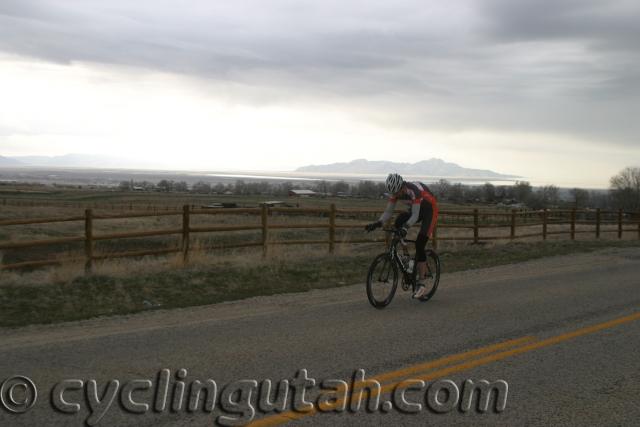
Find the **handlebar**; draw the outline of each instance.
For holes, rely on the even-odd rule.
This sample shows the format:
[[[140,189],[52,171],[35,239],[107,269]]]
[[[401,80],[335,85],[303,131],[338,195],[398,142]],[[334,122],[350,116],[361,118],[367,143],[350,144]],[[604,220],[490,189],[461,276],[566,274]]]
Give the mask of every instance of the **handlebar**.
[[[396,236],[402,245],[406,246],[407,243],[415,243],[415,240],[410,240],[402,237],[399,232],[399,229],[395,228],[382,228],[382,231],[392,233],[395,238]],[[370,232],[374,230],[369,230],[366,232]]]
[[[402,237],[399,232],[399,229],[395,228],[383,228],[382,230],[386,232],[389,232],[393,234],[397,237],[402,245],[406,246],[407,243],[415,243],[415,240],[410,240]]]

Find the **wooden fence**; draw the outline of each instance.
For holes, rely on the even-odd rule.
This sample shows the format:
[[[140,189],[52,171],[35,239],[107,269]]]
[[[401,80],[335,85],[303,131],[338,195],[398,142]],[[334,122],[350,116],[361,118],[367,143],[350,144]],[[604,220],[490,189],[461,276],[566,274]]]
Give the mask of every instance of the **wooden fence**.
[[[245,247],[261,247],[263,255],[267,255],[272,245],[325,244],[331,254],[338,243],[350,244],[386,242],[386,239],[355,239],[344,241],[336,239],[336,230],[362,228],[365,223],[350,223],[337,221],[341,217],[347,216],[352,219],[362,219],[365,215],[371,217],[379,215],[381,210],[361,209],[339,209],[333,204],[326,208],[248,208],[204,209],[186,205],[179,211],[132,212],[116,214],[94,214],[93,209],[86,209],[84,215],[56,218],[0,220],[0,227],[8,226],[61,223],[66,222],[84,222],[84,235],[42,240],[0,242],[0,250],[12,250],[80,242],[84,242],[84,256],[80,258],[30,261],[0,265],[1,270],[52,265],[73,261],[83,261],[87,272],[91,271],[94,261],[117,258],[181,253],[184,263],[188,262],[192,249],[190,243],[193,235],[199,233],[216,233],[254,230],[262,235],[258,241],[216,246],[207,249],[225,249]],[[474,210],[440,210],[438,224],[432,239],[435,248],[440,241],[466,241],[474,243],[495,240],[512,240],[526,238],[540,238],[544,240],[553,235],[565,235],[574,240],[577,234],[589,234],[598,239],[605,233],[617,233],[617,238],[621,239],[624,233],[634,233],[640,240],[640,213],[617,211],[592,210],[486,211]],[[181,215],[181,227],[165,229],[120,233],[94,234],[94,221],[139,218]],[[179,237],[179,245],[169,248],[111,253],[94,253],[94,244],[99,241],[164,236],[174,235]],[[260,216],[260,223],[253,225],[234,225],[192,226],[191,218],[201,215],[222,215],[226,214],[243,214]],[[327,229],[326,238],[310,240],[270,240],[270,230]],[[317,222],[307,223],[274,223],[269,219],[273,214],[315,216]],[[470,235],[462,236],[447,235],[446,229],[466,229]],[[481,234],[482,230],[508,229],[509,234]],[[550,226],[569,226],[561,230],[550,230]],[[578,230],[575,226],[590,226],[591,228]],[[525,233],[518,233],[518,228],[526,228]],[[535,232],[530,232],[531,228],[540,228]],[[603,225],[616,228],[604,229]]]

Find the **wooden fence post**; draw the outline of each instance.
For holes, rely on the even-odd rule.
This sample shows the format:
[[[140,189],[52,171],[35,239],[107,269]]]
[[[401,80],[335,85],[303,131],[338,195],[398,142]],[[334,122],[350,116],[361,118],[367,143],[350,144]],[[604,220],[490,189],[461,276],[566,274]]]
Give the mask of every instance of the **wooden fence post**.
[[[89,274],[92,270],[93,264],[93,218],[92,209],[85,209],[85,273]]]
[[[601,215],[601,209],[599,208],[597,208],[596,213],[596,231],[595,231],[597,240],[599,237],[600,239],[600,233]]]
[[[622,224],[623,218],[623,211],[621,207],[618,212],[618,238],[620,239],[622,238],[622,234],[623,228],[622,229],[623,223]]]
[[[335,243],[336,217],[336,205],[332,203],[330,207],[329,226],[329,252],[332,253],[334,252]]]
[[[543,223],[542,236],[543,240],[547,241],[547,222],[548,210],[545,208],[543,211],[542,215]]]
[[[637,212],[638,229],[638,238],[640,241],[640,211]]]
[[[479,240],[479,221],[478,210],[477,208],[473,210],[474,230],[474,243],[478,244]]]
[[[263,257],[266,257],[268,253],[268,208],[266,204],[263,204],[261,214],[262,236]]]
[[[571,212],[570,234],[570,236],[571,240],[575,240],[575,235],[576,215],[576,208],[573,208]]]
[[[512,209],[511,216],[510,235],[510,239],[513,240],[515,239],[516,235],[516,210],[514,209]]]
[[[189,205],[183,205],[182,226],[182,244],[183,264],[187,264],[189,259],[190,239],[190,210]]]

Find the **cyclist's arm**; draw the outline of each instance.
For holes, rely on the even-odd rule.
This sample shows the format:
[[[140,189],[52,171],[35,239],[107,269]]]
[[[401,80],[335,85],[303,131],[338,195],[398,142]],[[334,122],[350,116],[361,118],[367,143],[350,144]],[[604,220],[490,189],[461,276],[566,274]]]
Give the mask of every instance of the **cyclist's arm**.
[[[406,221],[406,228],[408,228],[415,224],[418,220],[421,206],[420,203],[413,203],[411,207],[411,214],[410,218]]]
[[[391,199],[390,199],[387,204],[386,208],[381,217],[379,218],[379,222],[383,224],[387,222],[391,217],[395,208],[396,202],[395,200]]]

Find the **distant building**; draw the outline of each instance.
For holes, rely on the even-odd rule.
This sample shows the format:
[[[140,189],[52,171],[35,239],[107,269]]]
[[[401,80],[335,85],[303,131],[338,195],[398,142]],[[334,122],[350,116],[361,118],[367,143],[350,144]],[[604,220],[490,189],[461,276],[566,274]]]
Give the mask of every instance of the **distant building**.
[[[289,196],[292,197],[312,197],[317,195],[317,193],[311,190],[300,189],[291,189],[293,190],[289,190]]]

